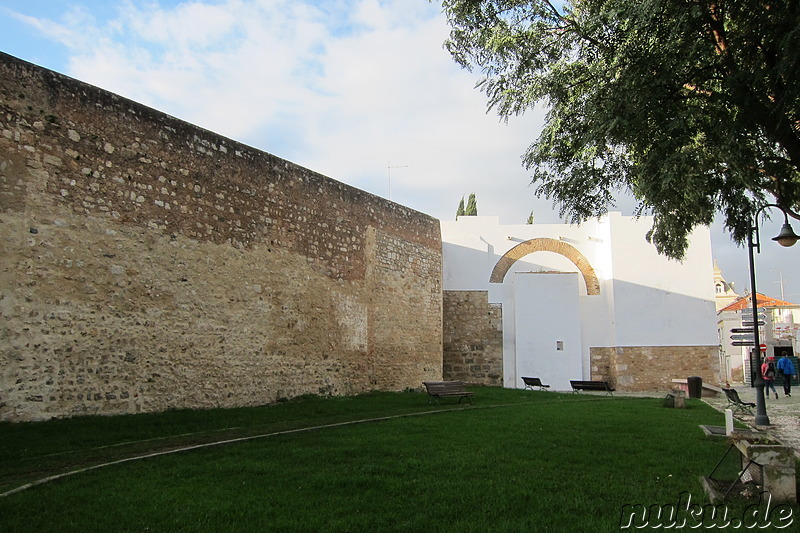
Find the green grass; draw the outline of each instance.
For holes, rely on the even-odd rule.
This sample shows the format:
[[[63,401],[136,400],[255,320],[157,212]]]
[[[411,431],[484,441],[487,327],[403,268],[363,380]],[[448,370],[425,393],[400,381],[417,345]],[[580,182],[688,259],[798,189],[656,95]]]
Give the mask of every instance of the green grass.
[[[34,424],[0,424],[0,493],[50,474],[181,446],[386,416],[425,414],[276,435],[118,464],[69,476],[0,498],[0,531],[596,531],[618,531],[624,504],[662,505],[674,502],[686,491],[697,502],[706,501],[698,478],[710,473],[727,448],[725,439],[705,437],[698,424],[723,425],[723,415],[693,399],[686,410],[662,408],[660,399],[623,398],[479,388],[472,408],[459,406],[452,400],[428,406],[426,396],[416,393],[377,393],[349,398],[310,397],[262,408],[190,411],[118,417],[88,417]]]

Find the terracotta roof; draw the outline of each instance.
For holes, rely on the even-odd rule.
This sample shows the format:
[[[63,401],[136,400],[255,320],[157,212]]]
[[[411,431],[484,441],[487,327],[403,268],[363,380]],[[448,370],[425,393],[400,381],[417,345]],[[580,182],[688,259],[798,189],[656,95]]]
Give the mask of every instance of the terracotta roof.
[[[757,307],[771,308],[778,307],[798,307],[798,305],[784,301],[768,297],[757,292]],[[749,296],[739,298],[735,301],[722,309],[718,312],[729,311],[738,311],[751,308],[752,306]]]

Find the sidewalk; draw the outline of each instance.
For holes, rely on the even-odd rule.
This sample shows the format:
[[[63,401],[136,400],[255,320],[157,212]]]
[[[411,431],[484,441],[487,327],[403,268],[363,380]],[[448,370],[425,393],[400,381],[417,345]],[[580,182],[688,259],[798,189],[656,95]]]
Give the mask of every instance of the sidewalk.
[[[766,412],[770,422],[770,426],[759,426],[758,429],[767,433],[777,440],[786,445],[794,448],[796,456],[800,457],[800,388],[793,386],[791,398],[784,396],[782,384],[775,384],[778,392],[778,400],[771,391],[768,399],[765,390],[765,400]],[[755,402],[756,389],[746,385],[739,384],[734,386],[743,402]],[[715,398],[702,398],[705,402],[723,412],[728,403],[725,395]],[[735,417],[740,421],[753,426],[754,417],[744,414],[739,414]]]

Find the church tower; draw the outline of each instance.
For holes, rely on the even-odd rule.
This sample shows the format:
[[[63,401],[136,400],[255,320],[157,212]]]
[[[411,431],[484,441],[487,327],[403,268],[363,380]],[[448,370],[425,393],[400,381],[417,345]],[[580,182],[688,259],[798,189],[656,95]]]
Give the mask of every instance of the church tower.
[[[725,280],[717,263],[714,259],[714,267],[713,269],[714,277],[716,310],[717,312],[734,302],[739,296],[734,290],[732,285]]]

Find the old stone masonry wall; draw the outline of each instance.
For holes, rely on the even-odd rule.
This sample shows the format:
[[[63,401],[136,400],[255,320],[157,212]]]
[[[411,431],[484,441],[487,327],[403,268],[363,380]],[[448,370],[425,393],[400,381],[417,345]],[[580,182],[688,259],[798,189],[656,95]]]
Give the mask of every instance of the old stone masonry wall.
[[[173,408],[257,405],[303,394],[348,394],[371,390],[418,387],[423,380],[442,379],[441,239],[438,221],[107,92],[0,53],[0,420],[33,420],[81,414],[135,413]]]

